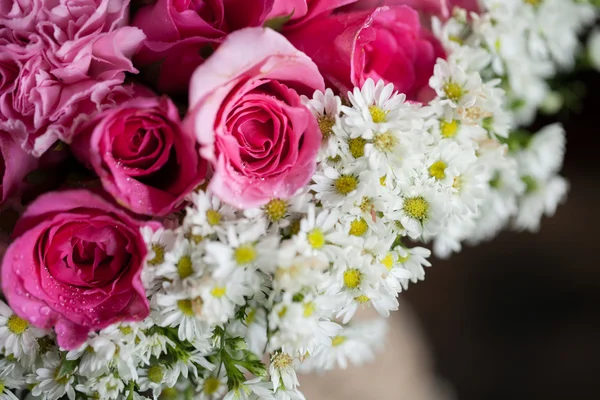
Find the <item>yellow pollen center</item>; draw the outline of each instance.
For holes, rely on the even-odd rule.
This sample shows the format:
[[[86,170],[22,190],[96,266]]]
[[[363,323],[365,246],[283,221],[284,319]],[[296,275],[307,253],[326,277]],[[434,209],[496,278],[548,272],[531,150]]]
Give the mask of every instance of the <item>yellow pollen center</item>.
[[[359,158],[363,156],[364,156],[364,147],[366,143],[366,140],[360,137],[355,138],[349,139],[349,148],[351,155],[355,158]]]
[[[256,315],[256,309],[250,309],[245,319],[246,326],[251,324],[255,321]]]
[[[455,83],[450,81],[445,84],[443,88],[444,92],[445,93],[447,98],[455,102],[459,101],[463,96],[464,92],[461,86]]]
[[[441,121],[440,125],[441,135],[445,138],[451,138],[455,137],[458,130],[458,121],[453,119],[454,120],[448,121]]]
[[[384,110],[378,106],[373,105],[369,107],[369,111],[373,122],[376,123],[381,123],[386,121],[387,111]]]
[[[285,368],[291,365],[293,361],[292,357],[286,353],[278,353],[273,360],[273,364],[275,368],[280,370]]]
[[[25,320],[21,318],[14,314],[8,318],[7,325],[8,330],[14,334],[19,335],[23,333],[28,327],[29,325],[28,321]]]
[[[191,258],[189,255],[185,255],[178,260],[177,267],[178,272],[180,279],[184,279],[188,277],[193,274],[194,270],[193,271],[193,266]]]
[[[133,329],[129,326],[120,326],[119,329],[124,335],[129,335],[133,333]]]
[[[218,378],[214,377],[210,377],[206,378],[203,384],[203,390],[204,394],[209,395],[211,395],[215,393],[219,388],[221,384],[220,380]]]
[[[319,228],[315,228],[310,232],[308,233],[307,238],[308,241],[311,246],[315,249],[320,249],[324,246],[325,242],[325,238],[323,233]]]
[[[430,175],[431,176],[439,180],[444,179],[446,175],[445,176],[445,171],[447,167],[446,163],[442,161],[437,161],[430,166],[428,170]]]
[[[191,234],[190,236],[189,234],[189,239],[193,241],[195,245],[196,244],[199,244],[205,238],[201,235],[199,235]]]
[[[381,260],[381,264],[385,266],[386,267],[388,271],[392,269],[394,262],[394,261],[393,257],[391,253],[389,253]]]
[[[342,175],[337,179],[335,180],[334,185],[338,193],[343,195],[347,195],[356,189],[358,185],[358,179],[351,175]]]
[[[311,316],[314,312],[315,310],[315,306],[314,302],[306,302],[308,303],[304,303],[304,312],[303,314],[305,318],[307,318]]]
[[[364,218],[360,218],[351,222],[350,225],[349,234],[352,235],[356,236],[360,236],[364,235],[367,231],[368,229],[368,225],[365,219]]]
[[[164,262],[164,260],[165,248],[162,246],[158,244],[153,243],[151,247],[154,253],[154,257],[150,260],[146,262],[150,265],[158,265]]]
[[[403,209],[409,217],[422,221],[427,218],[429,209],[429,203],[421,196],[406,198],[404,202]]]
[[[364,304],[371,300],[370,299],[368,296],[364,295],[361,295],[354,298],[355,301],[361,304]]]
[[[385,175],[381,177],[380,177],[379,181],[381,186],[386,186],[386,175]]]
[[[335,124],[335,119],[331,117],[327,116],[321,116],[317,119],[318,125],[323,137],[323,139],[326,139],[333,134],[333,128]]]
[[[355,269],[349,269],[344,272],[343,277],[344,285],[349,288],[354,289],[358,287],[360,285],[361,281],[361,274],[359,270]]]
[[[374,137],[374,146],[379,150],[383,152],[389,152],[393,149],[397,142],[396,138],[390,131],[385,133],[377,134]]]
[[[248,264],[254,261],[257,255],[256,251],[252,245],[243,245],[235,249],[234,253],[234,257],[237,264],[241,265]]]
[[[218,287],[214,287],[211,292],[212,296],[216,298],[220,298],[224,296],[226,293],[226,288],[217,286]]]
[[[332,338],[332,346],[335,347],[336,347],[344,343],[347,339],[345,336],[336,336]]]
[[[148,370],[148,378],[151,382],[156,383],[161,383],[164,375],[162,368],[158,365],[157,365],[150,367]]]
[[[462,183],[463,183],[461,178],[459,177],[461,176],[458,176],[454,178],[452,186],[454,189],[459,190],[462,188]]]
[[[180,311],[186,316],[193,316],[194,314],[191,300],[187,299],[182,299],[184,300],[178,300],[177,302],[177,306]]]
[[[369,198],[365,196],[366,197],[363,197],[359,206],[360,210],[365,213],[370,213],[373,207],[373,204]]]
[[[272,199],[266,204],[265,208],[265,212],[268,217],[271,221],[276,222],[282,219],[286,215],[287,211],[287,201],[280,199]]]
[[[206,211],[207,223],[208,221],[209,225],[214,226],[219,224],[222,216],[219,212],[215,210],[210,209]]]

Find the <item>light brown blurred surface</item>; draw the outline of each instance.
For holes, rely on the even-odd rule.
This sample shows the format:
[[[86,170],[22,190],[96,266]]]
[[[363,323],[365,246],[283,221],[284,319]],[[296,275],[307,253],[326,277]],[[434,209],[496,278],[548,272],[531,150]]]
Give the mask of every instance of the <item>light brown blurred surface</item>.
[[[388,332],[382,349],[375,360],[360,367],[350,367],[345,370],[336,370],[319,375],[303,375],[299,377],[301,384],[300,388],[308,400],[368,400],[372,399],[385,400],[452,400],[449,388],[433,375],[431,360],[426,340],[408,305],[401,303],[398,311],[392,313],[388,321]],[[381,318],[372,310],[366,310],[362,318]]]

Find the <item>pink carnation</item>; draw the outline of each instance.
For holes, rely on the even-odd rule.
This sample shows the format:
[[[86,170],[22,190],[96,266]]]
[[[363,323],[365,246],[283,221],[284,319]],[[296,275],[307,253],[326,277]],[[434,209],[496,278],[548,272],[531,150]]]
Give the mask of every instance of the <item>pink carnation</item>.
[[[141,271],[147,250],[140,232],[142,224],[100,197],[85,190],[74,190],[63,192],[53,192],[42,196],[32,203],[17,223],[13,235],[16,239],[9,245],[2,264],[2,290],[10,306],[15,313],[37,327],[47,329],[54,327],[59,345],[68,350],[78,348],[86,339],[90,331],[99,330],[119,321],[140,321],[149,315],[149,306],[140,277]]]
[[[316,166],[316,156],[321,140],[321,134],[315,119],[307,108],[301,103],[299,94],[312,95],[315,89],[324,90],[323,80],[313,62],[304,54],[295,49],[283,36],[269,29],[257,28],[249,28],[230,34],[213,56],[193,73],[190,88],[190,109],[185,121],[186,126],[194,132],[202,147],[202,155],[211,162],[215,171],[208,188],[224,201],[244,209],[264,204],[273,198],[289,198],[309,182]]]

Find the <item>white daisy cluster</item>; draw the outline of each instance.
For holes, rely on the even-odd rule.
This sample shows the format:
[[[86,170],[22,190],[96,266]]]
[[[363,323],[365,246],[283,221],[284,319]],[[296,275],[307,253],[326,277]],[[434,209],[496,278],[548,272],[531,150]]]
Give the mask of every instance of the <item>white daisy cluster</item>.
[[[80,349],[68,352],[58,348],[52,332],[35,329],[0,301],[0,400],[21,398],[26,389],[30,399],[92,398],[128,400],[155,399],[303,399],[296,372],[321,371],[371,360],[383,340],[386,328],[383,321],[353,321],[357,309],[371,306],[385,318],[398,307],[397,295],[411,283],[424,279],[431,246],[437,255],[446,256],[461,249],[462,243],[486,240],[509,224],[518,229],[537,230],[542,216],[552,214],[567,192],[567,182],[560,175],[566,139],[561,125],[550,125],[534,135],[516,129],[519,123],[528,121],[549,94],[545,79],[573,63],[578,28],[594,16],[588,5],[571,0],[484,0],[487,12],[469,17],[460,9],[444,24],[434,21],[435,32],[447,50],[448,58],[438,60],[430,84],[434,98],[427,104],[414,104],[382,82],[368,81],[342,99],[329,90],[302,100],[316,118],[324,137],[312,183],[289,200],[275,198],[259,209],[237,210],[202,189],[191,194],[186,212],[165,222],[163,230],[142,230],[149,252],[142,275],[152,312],[144,322],[116,324],[91,335]]]

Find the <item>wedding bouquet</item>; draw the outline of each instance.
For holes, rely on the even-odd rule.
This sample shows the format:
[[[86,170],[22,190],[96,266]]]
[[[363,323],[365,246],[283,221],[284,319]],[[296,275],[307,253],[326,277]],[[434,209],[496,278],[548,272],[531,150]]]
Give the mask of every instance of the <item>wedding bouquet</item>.
[[[575,65],[580,32],[597,17],[593,4],[575,0],[159,0],[0,0],[0,199],[3,228],[11,231],[1,268],[0,333],[0,399],[223,399],[303,399],[296,372],[328,370],[373,359],[386,329],[382,321],[354,322],[358,308],[372,307],[385,318],[398,307],[397,295],[424,277],[431,253],[445,258],[466,244],[489,239],[505,227],[536,231],[543,215],[552,215],[569,188],[561,173],[566,137],[561,125],[553,124],[534,134],[522,130],[542,107],[561,108],[547,80]]]

